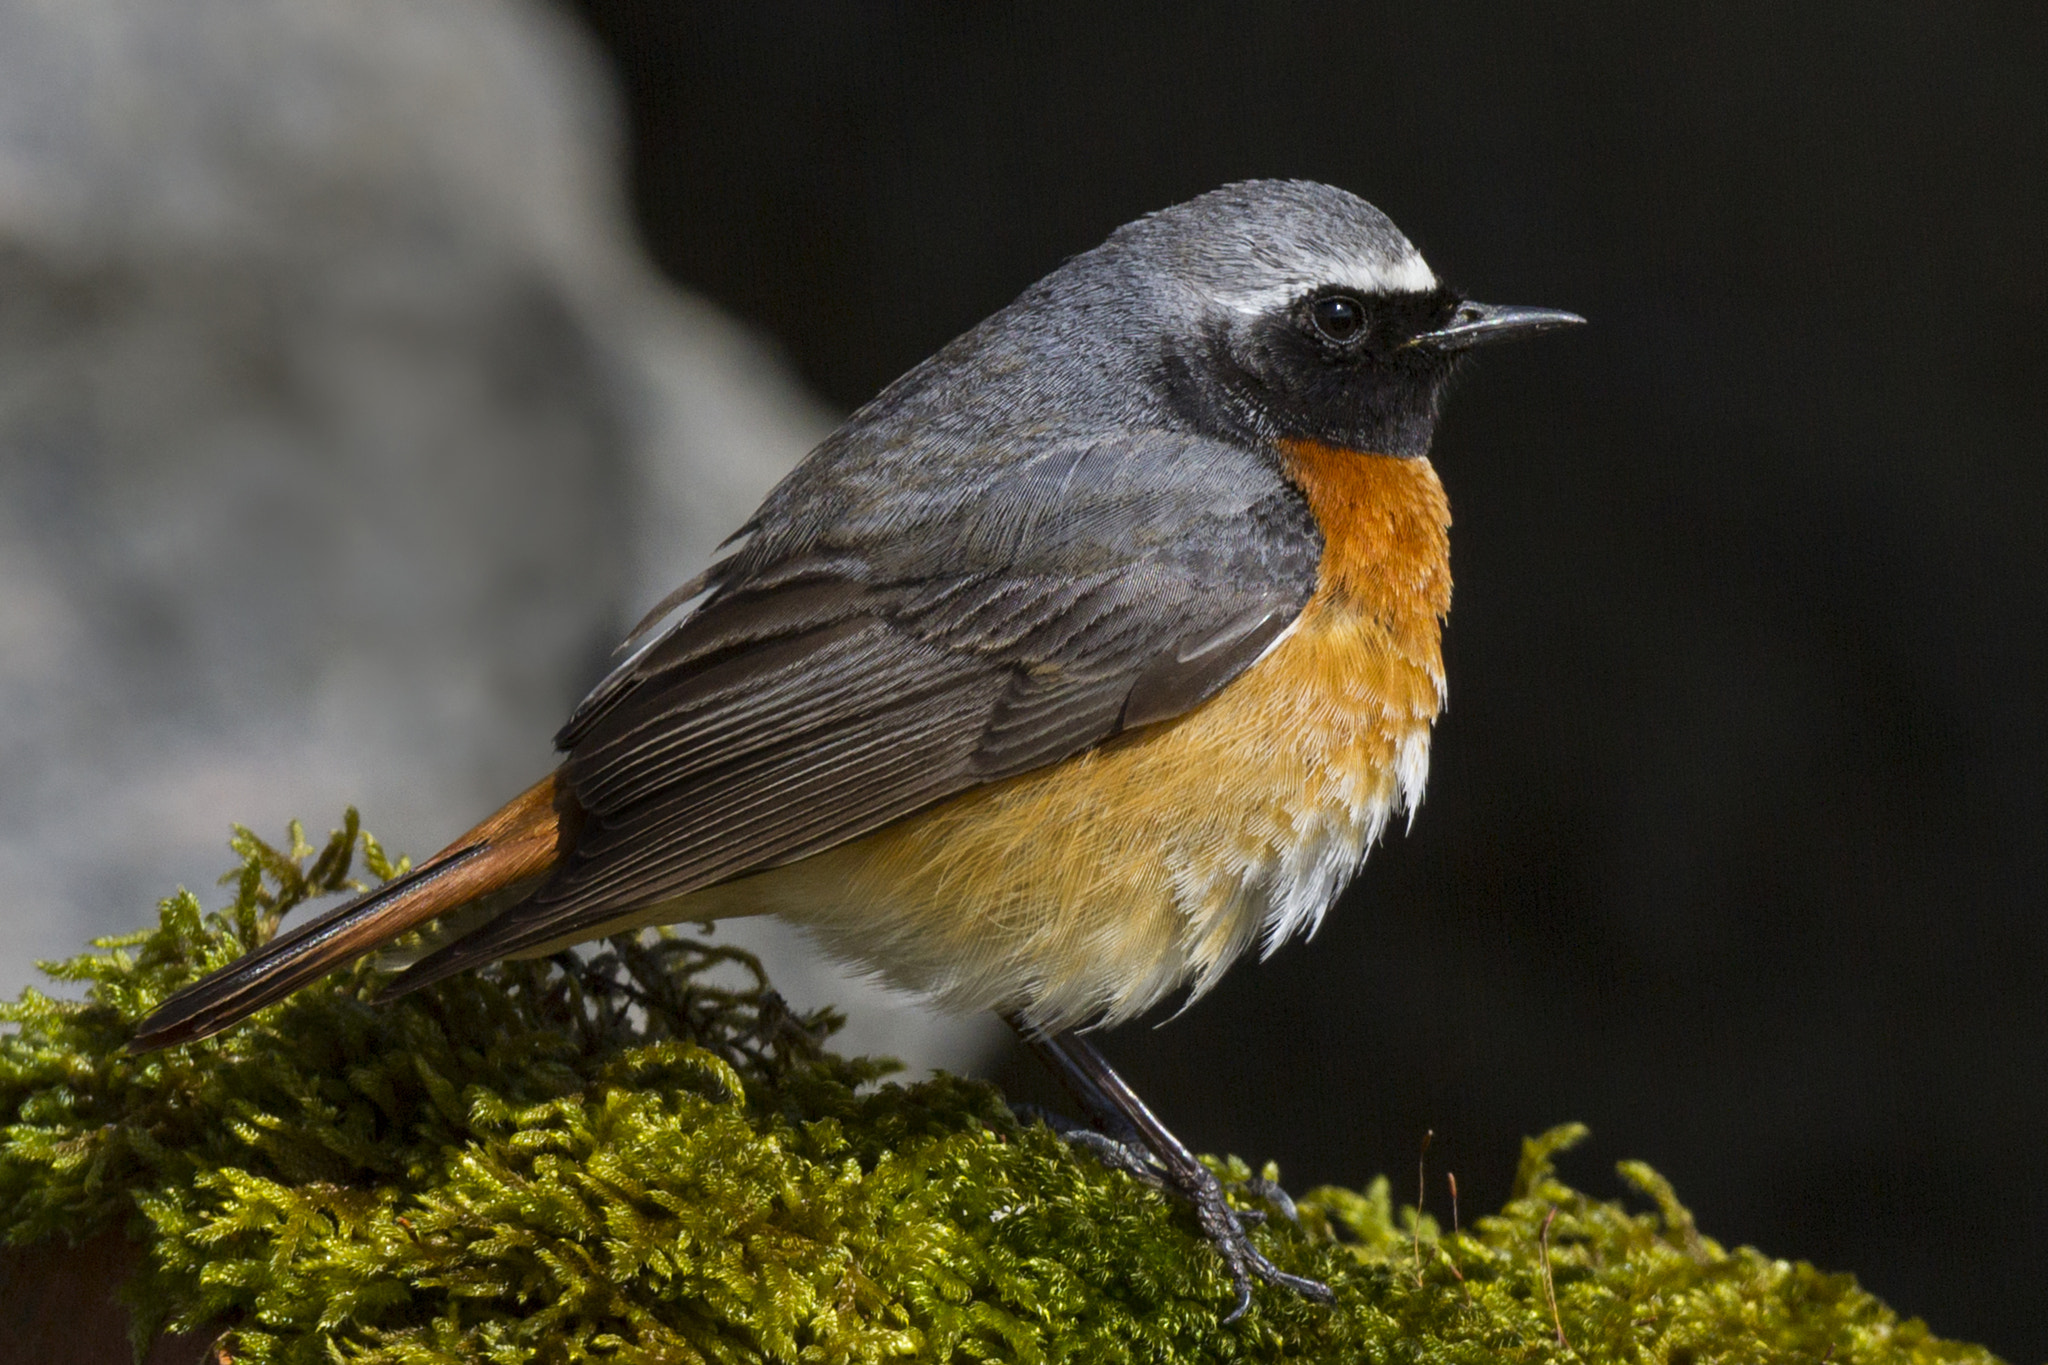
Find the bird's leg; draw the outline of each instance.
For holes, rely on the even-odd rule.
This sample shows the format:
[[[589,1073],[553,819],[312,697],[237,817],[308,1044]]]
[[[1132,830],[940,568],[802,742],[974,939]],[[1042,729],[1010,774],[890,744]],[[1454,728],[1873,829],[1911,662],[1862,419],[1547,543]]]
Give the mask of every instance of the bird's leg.
[[[1133,1161],[1142,1161],[1152,1182],[1163,1183],[1191,1205],[1204,1235],[1223,1258],[1237,1287],[1237,1300],[1224,1322],[1234,1321],[1249,1308],[1252,1276],[1324,1303],[1334,1298],[1326,1284],[1280,1271],[1248,1240],[1244,1217],[1229,1207],[1221,1182],[1160,1121],[1087,1038],[1070,1031],[1049,1035],[1037,1034],[1013,1015],[1005,1018],[1048,1065],[1105,1135],[1103,1144],[1116,1150],[1114,1156],[1094,1143],[1084,1143],[1104,1156],[1105,1163],[1130,1172]]]
[[[1154,1155],[1142,1134],[1084,1072],[1077,1070],[1059,1050],[1013,1015],[1005,1014],[1004,1019],[1043,1060],[1082,1107],[1086,1122],[1080,1124],[1036,1105],[1012,1106],[1021,1118],[1041,1120],[1069,1143],[1085,1147],[1107,1166],[1121,1171],[1157,1189],[1167,1184],[1166,1171]]]

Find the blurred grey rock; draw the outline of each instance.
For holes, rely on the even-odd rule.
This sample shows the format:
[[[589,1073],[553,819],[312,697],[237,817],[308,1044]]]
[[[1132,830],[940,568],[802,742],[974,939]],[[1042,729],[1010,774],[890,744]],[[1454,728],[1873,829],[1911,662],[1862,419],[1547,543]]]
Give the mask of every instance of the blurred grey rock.
[[[232,821],[274,838],[293,814],[321,829],[352,801],[393,848],[428,852],[548,767],[548,737],[637,613],[699,567],[772,481],[829,427],[830,419],[743,330],[655,279],[631,240],[618,184],[614,109],[600,71],[569,22],[537,4],[456,0],[0,0],[0,772],[0,990],[28,980],[31,960],[74,952],[84,936],[133,928],[180,882],[210,899]],[[773,926],[745,926],[798,1003],[844,998],[855,1008],[854,1045],[897,1052],[918,1065],[970,1063],[987,1029],[944,1023],[842,981]]]

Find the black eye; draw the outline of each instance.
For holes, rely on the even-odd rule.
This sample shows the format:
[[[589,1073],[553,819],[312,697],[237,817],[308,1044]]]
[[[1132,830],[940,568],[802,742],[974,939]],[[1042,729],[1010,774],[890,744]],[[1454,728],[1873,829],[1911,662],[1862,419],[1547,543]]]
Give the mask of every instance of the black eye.
[[[1345,295],[1334,295],[1319,299],[1312,305],[1311,314],[1315,326],[1326,338],[1339,343],[1346,342],[1356,337],[1363,327],[1365,320],[1364,307],[1358,299]]]

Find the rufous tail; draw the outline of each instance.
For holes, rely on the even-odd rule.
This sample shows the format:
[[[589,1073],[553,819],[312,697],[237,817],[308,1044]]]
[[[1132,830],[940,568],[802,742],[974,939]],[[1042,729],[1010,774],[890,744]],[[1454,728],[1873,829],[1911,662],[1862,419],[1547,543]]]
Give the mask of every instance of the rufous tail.
[[[145,1051],[211,1036],[329,972],[386,945],[407,932],[483,896],[546,873],[559,861],[564,841],[563,805],[551,774],[427,861],[332,913],[281,935],[174,995],[143,1020],[128,1050]]]

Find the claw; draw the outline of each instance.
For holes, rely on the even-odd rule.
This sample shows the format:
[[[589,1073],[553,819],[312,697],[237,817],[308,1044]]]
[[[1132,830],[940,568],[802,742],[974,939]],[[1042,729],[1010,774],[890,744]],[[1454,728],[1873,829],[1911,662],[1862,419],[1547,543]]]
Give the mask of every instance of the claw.
[[[1293,1200],[1283,1188],[1275,1182],[1259,1177],[1254,1177],[1244,1182],[1244,1189],[1254,1197],[1275,1207],[1285,1219],[1296,1226],[1300,1225],[1299,1211]],[[1265,1216],[1262,1212],[1256,1216],[1262,1222]],[[1241,1212],[1240,1217],[1247,1216]]]
[[[1250,1281],[1243,1268],[1232,1261],[1229,1265],[1236,1287],[1236,1294],[1232,1309],[1221,1318],[1222,1325],[1229,1325],[1239,1320],[1249,1309],[1251,1301],[1251,1288]]]

